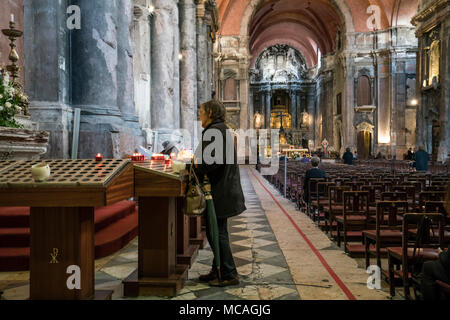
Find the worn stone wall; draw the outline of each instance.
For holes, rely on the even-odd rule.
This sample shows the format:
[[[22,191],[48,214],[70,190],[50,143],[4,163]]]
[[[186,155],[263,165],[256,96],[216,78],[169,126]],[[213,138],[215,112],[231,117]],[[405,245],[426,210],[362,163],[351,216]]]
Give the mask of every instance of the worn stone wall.
[[[413,19],[413,23],[417,28],[416,35],[419,40],[418,56],[416,93],[419,98],[417,110],[417,143],[424,146],[429,153],[433,155],[433,160],[438,161],[447,161],[450,153],[450,128],[449,124],[450,116],[450,65],[449,61],[450,53],[449,47],[450,41],[450,4],[446,0],[426,1],[420,1],[420,9],[417,15]],[[427,66],[435,65],[438,64],[438,68],[435,68],[432,73],[427,74]],[[432,52],[430,47],[438,46],[437,52]],[[436,77],[434,81],[430,79]]]

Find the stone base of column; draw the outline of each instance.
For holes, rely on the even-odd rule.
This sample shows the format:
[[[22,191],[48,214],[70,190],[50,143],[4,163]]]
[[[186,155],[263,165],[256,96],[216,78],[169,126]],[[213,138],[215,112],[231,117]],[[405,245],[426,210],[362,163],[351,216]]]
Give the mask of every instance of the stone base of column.
[[[124,156],[133,154],[138,146],[146,146],[144,133],[140,128],[138,122],[127,118],[124,120],[120,111],[96,106],[94,107],[83,107],[81,114],[79,145],[79,158],[93,158],[97,153],[101,153],[106,158],[123,158]]]
[[[50,136],[49,145],[46,153],[41,157],[48,159],[66,159],[71,157],[71,145],[72,137],[71,137],[73,118],[73,109],[66,104],[55,102],[42,102],[32,101],[30,104],[30,108],[31,120],[39,123],[39,129],[45,131],[50,131]]]

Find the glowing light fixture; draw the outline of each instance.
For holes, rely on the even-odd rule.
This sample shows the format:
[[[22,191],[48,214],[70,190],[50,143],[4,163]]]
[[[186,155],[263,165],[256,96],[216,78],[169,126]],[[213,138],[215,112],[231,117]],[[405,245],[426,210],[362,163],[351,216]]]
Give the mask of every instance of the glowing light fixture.
[[[418,100],[417,99],[413,99],[413,101],[412,99],[410,104],[413,106],[417,106],[418,104]]]
[[[149,5],[147,8],[147,9],[149,13],[149,14],[153,14],[155,10],[155,9],[153,5]]]
[[[180,54],[178,56],[179,60],[183,60],[183,56],[182,53],[178,53]]]

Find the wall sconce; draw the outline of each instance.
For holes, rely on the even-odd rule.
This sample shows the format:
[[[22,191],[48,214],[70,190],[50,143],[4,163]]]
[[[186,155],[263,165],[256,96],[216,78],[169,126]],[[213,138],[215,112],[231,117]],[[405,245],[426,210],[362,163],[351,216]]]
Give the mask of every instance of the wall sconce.
[[[417,106],[418,104],[418,100],[417,99],[413,99],[410,101],[410,105],[413,106]]]
[[[180,61],[183,60],[183,54],[181,53],[179,53],[178,57]]]
[[[152,15],[154,13],[155,9],[153,5],[149,5],[148,4],[147,9],[150,15]]]

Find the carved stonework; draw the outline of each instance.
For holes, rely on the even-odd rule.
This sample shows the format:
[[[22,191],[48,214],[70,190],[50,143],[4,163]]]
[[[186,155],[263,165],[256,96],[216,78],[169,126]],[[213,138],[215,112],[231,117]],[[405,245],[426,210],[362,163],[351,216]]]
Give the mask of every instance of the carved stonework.
[[[259,57],[256,63],[250,79],[252,83],[259,82],[269,82],[282,83],[299,81],[302,79],[307,78],[308,74],[307,68],[304,57],[296,50],[286,45],[275,45],[265,50]]]

